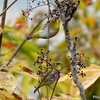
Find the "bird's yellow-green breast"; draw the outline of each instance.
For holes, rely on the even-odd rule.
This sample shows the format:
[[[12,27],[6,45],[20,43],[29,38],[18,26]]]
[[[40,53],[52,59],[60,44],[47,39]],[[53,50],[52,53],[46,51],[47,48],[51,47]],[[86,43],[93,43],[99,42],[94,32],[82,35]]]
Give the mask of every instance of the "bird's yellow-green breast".
[[[56,19],[52,19],[50,22],[50,24],[54,29],[55,30],[59,30],[60,25],[60,21],[59,18],[54,18]]]

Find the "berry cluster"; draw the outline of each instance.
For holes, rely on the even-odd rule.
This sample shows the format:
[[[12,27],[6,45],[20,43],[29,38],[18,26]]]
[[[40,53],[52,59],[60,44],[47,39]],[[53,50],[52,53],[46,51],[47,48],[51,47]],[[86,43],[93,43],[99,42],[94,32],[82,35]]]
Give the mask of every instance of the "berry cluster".
[[[57,0],[55,0],[56,5],[57,3],[57,8],[59,8],[59,13],[60,11],[61,17],[63,17],[67,18],[65,19],[67,22],[70,21],[74,14],[77,9],[78,6],[80,2],[80,0],[79,0],[76,2],[75,2],[72,0],[64,0],[61,2],[60,2]],[[63,12],[64,12],[64,13],[63,14]],[[65,16],[63,16],[63,15],[64,15]]]
[[[83,77],[87,75],[82,71],[82,69],[87,67],[85,65],[84,62],[88,59],[90,58],[86,57],[88,58],[84,57],[84,54],[81,54],[77,53],[77,59],[76,63],[77,75],[79,75]],[[70,76],[71,77],[72,77],[72,73],[68,75]],[[70,60],[71,60],[71,59],[70,58]]]
[[[86,65],[85,67],[84,62],[86,62],[89,58],[90,57],[85,57],[84,54],[81,54],[77,53],[78,58],[77,59],[79,60],[76,61],[76,65],[80,66],[80,68],[86,68]]]
[[[46,75],[49,71],[50,69],[51,71],[54,67],[53,64],[51,64],[52,59],[48,59],[47,54],[48,56],[49,51],[45,53],[46,52],[43,52],[42,48],[41,50],[38,54],[37,52],[38,56],[37,59],[34,63],[34,67],[36,65],[38,65],[39,70],[37,72],[37,76],[38,74],[40,78]]]

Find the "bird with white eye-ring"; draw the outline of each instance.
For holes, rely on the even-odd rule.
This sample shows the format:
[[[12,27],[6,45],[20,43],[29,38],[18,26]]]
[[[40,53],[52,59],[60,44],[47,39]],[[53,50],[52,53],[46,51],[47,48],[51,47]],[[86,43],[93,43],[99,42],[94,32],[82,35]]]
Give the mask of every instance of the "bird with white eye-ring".
[[[45,27],[44,27],[40,30],[35,33],[34,34],[27,37],[27,40],[29,40],[33,38],[39,38],[46,39],[51,38],[56,35],[59,31],[60,25],[60,21],[59,17],[53,17],[46,25]],[[48,32],[49,32],[49,33],[48,34]]]

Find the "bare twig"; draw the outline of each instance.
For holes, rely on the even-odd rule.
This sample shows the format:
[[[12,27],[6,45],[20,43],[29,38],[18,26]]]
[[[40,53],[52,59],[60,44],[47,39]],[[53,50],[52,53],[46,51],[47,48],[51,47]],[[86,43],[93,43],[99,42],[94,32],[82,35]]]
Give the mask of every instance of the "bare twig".
[[[18,0],[16,0],[13,2],[7,7],[8,0],[4,0],[3,11],[0,15],[1,16],[2,16],[1,22],[1,26],[4,31],[5,17],[6,19],[6,11]],[[1,49],[2,41],[3,33],[0,33],[0,55],[1,53]]]
[[[50,4],[49,0],[47,0],[48,10],[48,16],[49,16],[50,16],[51,12],[50,8]],[[49,50],[49,38],[47,40],[47,53]],[[49,100],[48,91],[48,86],[46,86],[47,99],[48,100]],[[49,32],[50,30],[49,31],[50,27],[50,24],[48,24],[48,33],[47,33],[49,37]],[[49,54],[47,54],[47,62],[49,58]],[[49,17],[48,18],[48,22],[49,21]],[[47,65],[47,67],[48,67],[48,66]]]
[[[4,12],[4,13],[1,20],[1,27],[4,31],[4,26],[5,22],[6,12]],[[0,36],[0,55],[1,53],[1,49],[2,41],[3,33],[1,33]],[[4,0],[3,6],[3,10],[6,9],[8,0]]]
[[[8,7],[4,9],[2,13],[0,15],[1,17],[13,4],[18,0],[14,0]]]
[[[60,72],[61,71],[57,72],[59,71],[56,72],[59,73],[58,75],[59,75],[57,80],[55,84],[51,95],[50,100],[52,100],[53,95],[57,84],[60,77]]]
[[[73,0],[69,0],[65,2],[61,1],[63,2],[59,2],[58,0],[55,0],[55,2],[59,10],[60,14],[62,20],[65,33],[65,35],[66,39],[65,37],[67,44],[67,46],[71,54],[71,60],[72,58],[71,63],[71,68],[72,74],[74,81],[79,89],[82,100],[86,100],[85,93],[84,89],[83,88],[82,84],[79,80],[77,76],[76,63],[76,45],[77,37],[75,37],[75,42],[74,40],[73,44],[71,43],[70,36],[68,28],[68,23],[71,19],[72,18],[74,13],[77,9],[78,6],[80,2],[80,0],[78,0],[78,3],[73,2]]]
[[[9,65],[18,52],[25,43],[27,41],[26,37],[22,42],[17,48],[13,55],[11,57],[6,65]],[[46,17],[40,21],[36,26],[36,27],[32,29],[32,30],[27,37],[31,35],[37,28],[44,20]]]
[[[24,44],[25,44],[26,40],[25,38],[22,43],[19,45],[14,53],[11,57],[6,65],[8,66],[16,55],[20,49]]]

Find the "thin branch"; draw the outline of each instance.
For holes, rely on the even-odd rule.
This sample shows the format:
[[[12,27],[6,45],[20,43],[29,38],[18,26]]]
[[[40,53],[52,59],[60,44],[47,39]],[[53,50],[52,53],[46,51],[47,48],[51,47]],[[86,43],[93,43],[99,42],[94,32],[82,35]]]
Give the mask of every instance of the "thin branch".
[[[20,49],[25,43],[27,40],[25,38],[22,43],[19,45],[14,53],[11,57],[6,65],[8,66],[16,55]]]
[[[18,0],[16,0],[12,2],[8,7],[4,9],[2,13],[0,15],[1,17],[13,4]]]
[[[47,0],[48,10],[48,15],[49,16],[51,15],[50,4],[49,0]],[[47,53],[49,50],[49,37],[47,40]],[[47,94],[46,92],[47,96],[47,100],[49,100],[48,91],[48,86],[46,86],[46,90]],[[50,27],[50,24],[48,24],[47,28],[48,26],[48,33],[47,31],[48,37],[49,35],[50,29],[49,31]],[[49,58],[49,54],[47,54],[47,62]],[[48,23],[49,21],[49,17],[48,17]],[[47,67],[48,67],[48,66],[47,65]]]
[[[4,31],[5,17],[6,19],[6,11],[18,0],[16,0],[13,2],[7,7],[8,0],[4,0],[3,11],[0,15],[1,16],[2,16],[1,22],[1,26]],[[1,53],[1,49],[2,41],[3,33],[1,31],[0,36],[0,55]]]
[[[60,74],[59,76],[55,84],[51,95],[50,100],[52,100],[53,95],[57,84],[60,77]],[[57,73],[61,74],[59,72]]]
[[[71,64],[71,69],[73,78],[75,83],[79,89],[82,100],[86,100],[85,93],[84,89],[81,82],[79,80],[77,76],[76,63],[76,45],[77,37],[75,37],[75,39],[73,43],[71,43],[69,30],[68,29],[68,23],[71,19],[73,16],[73,15],[77,9],[78,6],[80,2],[80,0],[77,1],[79,2],[76,3],[71,0],[69,0],[65,2],[61,1],[63,2],[59,2],[58,0],[55,0],[55,2],[59,10],[61,18],[63,23],[63,27],[65,32],[65,38],[66,36],[65,40],[66,39],[67,46],[71,54],[71,62],[70,60]],[[64,3],[64,7],[63,5]]]
[[[1,20],[1,27],[4,31],[5,18],[6,18],[6,12],[4,12],[4,13]],[[2,41],[3,33],[1,31],[0,38],[0,55],[1,53],[1,49]],[[3,10],[6,9],[8,0],[4,0],[3,6]]]
[[[26,43],[27,39],[25,38],[22,42],[17,48],[13,55],[11,57],[6,65],[8,66],[16,55],[23,45]],[[46,17],[40,21],[36,26],[36,27],[32,29],[32,30],[27,37],[29,37],[37,28],[44,20]]]

